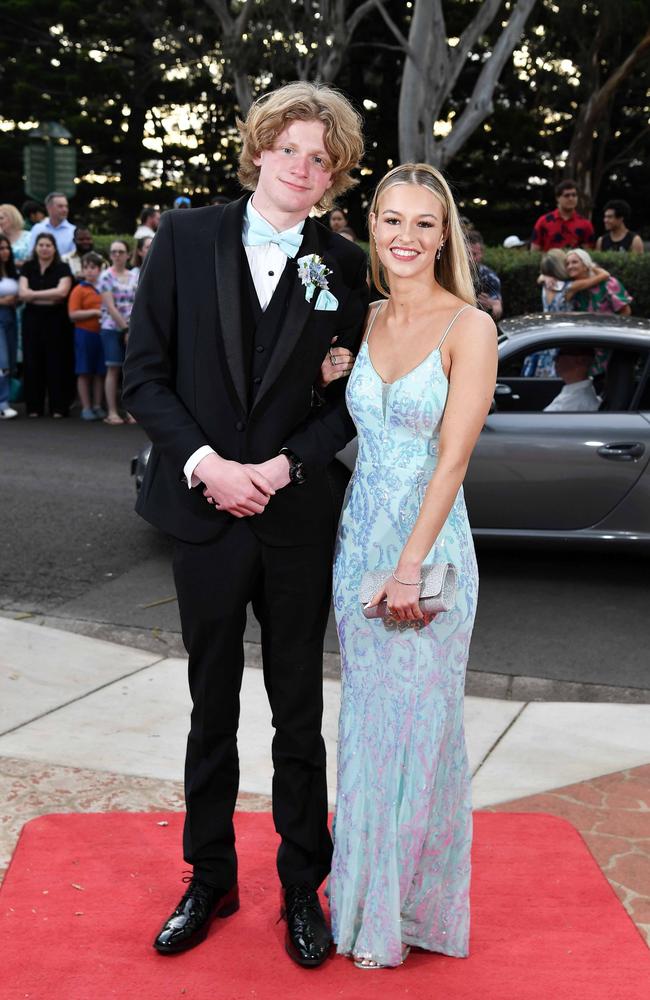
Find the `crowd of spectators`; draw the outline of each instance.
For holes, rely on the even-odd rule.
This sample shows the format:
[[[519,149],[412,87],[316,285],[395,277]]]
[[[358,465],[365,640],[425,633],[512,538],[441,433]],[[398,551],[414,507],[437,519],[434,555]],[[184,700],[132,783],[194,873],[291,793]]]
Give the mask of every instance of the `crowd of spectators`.
[[[31,200],[24,203],[20,212],[13,204],[0,204],[0,420],[19,415],[11,404],[22,390],[28,417],[64,417],[78,398],[83,421],[101,420],[113,426],[134,420],[120,408],[120,382],[130,316],[141,268],[160,224],[160,208],[148,204],[142,208],[131,244],[117,238],[111,243],[108,261],[96,251],[90,226],[80,220],[70,223],[68,198],[60,192],[51,192],[43,205]],[[530,249],[542,251],[539,281],[543,312],[586,311],[630,315],[632,297],[615,275],[593,263],[589,249],[643,254],[644,246],[640,234],[630,229],[631,209],[627,201],[611,200],[603,208],[603,233],[596,239],[592,222],[577,211],[579,193],[574,180],[565,179],[555,187],[556,207],[539,216],[528,241],[512,234],[503,241],[504,248],[517,253]],[[500,278],[483,260],[484,239],[468,219],[464,221],[469,250],[475,264],[477,303],[498,321],[504,312]],[[352,241],[358,240],[344,208],[336,206],[325,220],[332,230]],[[191,209],[191,197],[183,193],[173,201],[173,209]],[[553,367],[555,358],[538,360],[538,374]],[[217,194],[210,203],[220,206],[229,200]],[[22,384],[15,378],[20,367]]]
[[[96,251],[92,231],[84,221],[73,225],[69,220],[68,198],[60,192],[51,192],[42,206],[30,200],[19,209],[12,204],[0,204],[0,419],[9,420],[19,415],[12,403],[21,395],[28,418],[36,419],[48,414],[56,420],[66,416],[78,398],[82,421],[102,420],[111,426],[135,421],[128,413],[120,413],[120,383],[130,315],[141,269],[161,219],[158,207],[144,206],[132,244],[118,239],[111,243],[108,261]],[[190,207],[190,198],[180,195],[178,207]]]

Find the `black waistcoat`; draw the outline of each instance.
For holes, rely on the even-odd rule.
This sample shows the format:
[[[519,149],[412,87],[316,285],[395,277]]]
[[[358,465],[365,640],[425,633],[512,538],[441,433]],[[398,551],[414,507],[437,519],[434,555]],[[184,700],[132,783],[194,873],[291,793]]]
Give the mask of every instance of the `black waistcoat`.
[[[280,324],[286,312],[289,295],[293,282],[298,279],[294,263],[289,257],[267,309],[262,311],[248,263],[246,252],[242,244],[243,263],[242,270],[244,277],[242,284],[242,328],[245,339],[245,357],[248,376],[248,408],[249,412],[252,407],[276,344]]]

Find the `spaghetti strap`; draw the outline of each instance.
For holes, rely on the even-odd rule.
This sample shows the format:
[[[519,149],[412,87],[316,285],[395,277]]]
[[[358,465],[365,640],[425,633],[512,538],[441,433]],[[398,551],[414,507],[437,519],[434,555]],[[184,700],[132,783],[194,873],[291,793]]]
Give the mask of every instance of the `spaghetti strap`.
[[[455,322],[462,312],[471,306],[468,304],[466,304],[458,310],[454,315],[448,325],[436,349],[439,350]]]
[[[373,314],[370,319],[366,333],[363,342],[367,343],[373,326],[377,316],[386,300],[378,300],[377,304],[372,303],[373,307],[374,305]]]

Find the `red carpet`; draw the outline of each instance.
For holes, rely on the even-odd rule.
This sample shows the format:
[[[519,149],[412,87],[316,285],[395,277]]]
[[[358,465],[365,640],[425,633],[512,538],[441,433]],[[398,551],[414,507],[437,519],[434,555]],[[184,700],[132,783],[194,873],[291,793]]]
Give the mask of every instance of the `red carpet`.
[[[233,917],[215,923],[206,942],[193,951],[171,958],[156,955],[150,944],[162,921],[181,895],[179,854],[181,815],[111,813],[43,816],[25,826],[0,895],[0,999],[10,1000],[106,1000],[113,997],[146,1000],[372,1000],[570,1000],[649,1000],[650,953],[576,831],[567,822],[545,815],[477,813],[475,835],[471,957],[467,961],[414,952],[402,969],[365,973],[338,956],[316,970],[301,970],[282,952],[283,924],[277,923],[279,894],[273,866],[277,840],[268,813],[236,814],[243,908]]]

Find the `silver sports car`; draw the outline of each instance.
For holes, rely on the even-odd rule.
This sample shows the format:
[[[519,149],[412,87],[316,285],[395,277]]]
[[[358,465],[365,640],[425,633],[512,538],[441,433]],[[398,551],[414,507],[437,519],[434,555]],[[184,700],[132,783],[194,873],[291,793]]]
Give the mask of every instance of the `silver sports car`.
[[[650,320],[581,313],[527,315],[500,323],[499,368],[493,406],[475,449],[465,481],[465,494],[474,537],[484,541],[594,545],[650,546]],[[570,350],[590,354],[591,410],[545,409],[559,394],[565,383],[556,375],[554,362],[559,352]],[[339,456],[332,469],[332,487],[340,497],[357,453],[353,441]],[[149,453],[148,445],[132,463],[138,488]]]
[[[650,320],[591,314],[567,314],[522,316],[501,324],[498,376],[493,409],[487,419],[471,461],[464,487],[475,538],[606,544],[650,545]],[[594,351],[590,372],[597,399],[593,411],[545,410],[565,384],[553,372],[553,355],[566,348]]]

